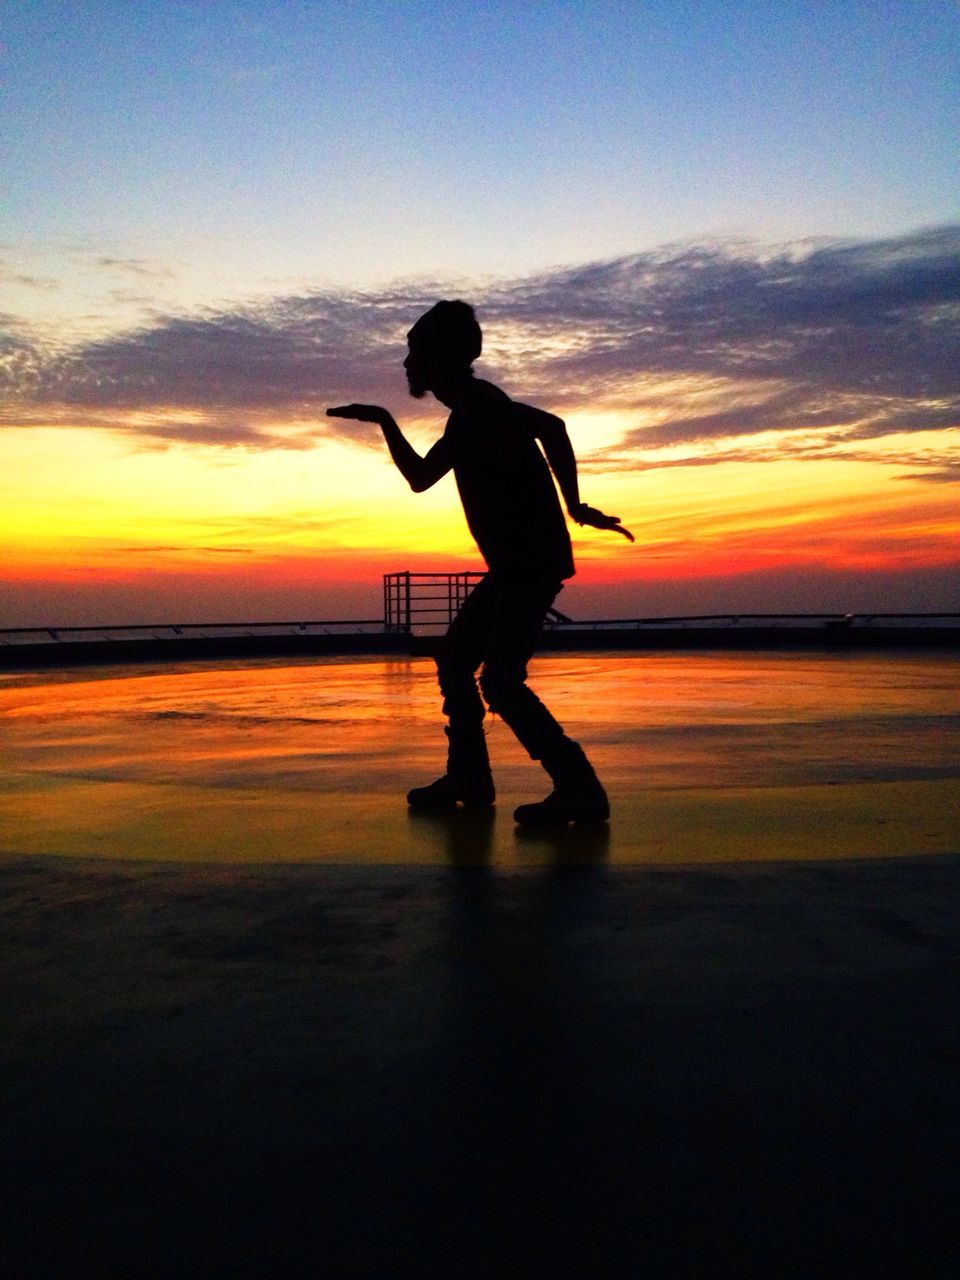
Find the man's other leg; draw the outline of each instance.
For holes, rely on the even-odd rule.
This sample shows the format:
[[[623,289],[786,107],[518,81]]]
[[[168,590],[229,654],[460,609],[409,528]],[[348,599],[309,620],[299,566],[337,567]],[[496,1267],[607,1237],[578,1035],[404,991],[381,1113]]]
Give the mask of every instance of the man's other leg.
[[[459,801],[467,805],[489,805],[494,802],[495,794],[483,726],[485,708],[477,688],[475,674],[482,661],[493,618],[493,596],[488,577],[484,577],[467,598],[443,639],[437,657],[437,676],[443,700],[443,710],[448,718],[448,748],[446,773],[430,785],[410,790],[407,803],[416,808],[449,808]]]
[[[559,584],[530,581],[494,582],[498,589],[480,683],[487,704],[509,726],[532,759],[539,760],[555,785],[552,794],[544,801],[519,807],[514,814],[519,823],[550,825],[572,821],[605,821],[610,813],[605,792],[580,745],[567,736],[560,724],[526,683],[527,666],[541,632],[543,621],[559,590]]]

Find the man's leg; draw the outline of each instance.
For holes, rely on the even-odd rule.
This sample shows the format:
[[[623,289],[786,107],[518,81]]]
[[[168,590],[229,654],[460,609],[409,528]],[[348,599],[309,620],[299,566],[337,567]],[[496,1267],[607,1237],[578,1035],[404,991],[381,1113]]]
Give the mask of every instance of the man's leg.
[[[483,726],[485,707],[477,689],[475,674],[482,661],[493,617],[493,595],[486,576],[470,594],[442,640],[437,658],[438,681],[443,698],[443,710],[448,718],[448,753],[446,774],[430,785],[410,790],[407,801],[413,808],[449,808],[459,801],[468,805],[491,805],[495,797]]]
[[[566,735],[562,727],[526,683],[527,664],[535,648],[546,615],[560,587],[553,583],[508,580],[494,583],[496,598],[480,684],[489,708],[500,715],[533,759],[539,760],[554,783],[554,791],[541,803],[519,806],[514,816],[520,823],[550,825],[576,821],[605,821],[609,815],[608,799],[581,747]]]

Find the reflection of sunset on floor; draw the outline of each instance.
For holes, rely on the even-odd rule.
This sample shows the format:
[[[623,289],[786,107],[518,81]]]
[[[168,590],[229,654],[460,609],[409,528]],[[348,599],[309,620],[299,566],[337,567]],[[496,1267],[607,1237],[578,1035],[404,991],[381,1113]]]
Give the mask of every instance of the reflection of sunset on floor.
[[[556,855],[555,843],[515,837],[510,814],[515,803],[546,791],[546,780],[497,719],[487,722],[500,796],[494,824],[480,831],[408,820],[403,795],[407,787],[437,775],[444,743],[430,661],[351,660],[178,668],[119,668],[2,678],[0,708],[7,748],[0,784],[0,848],[9,853],[50,853],[224,861],[438,862],[464,853],[509,865]],[[583,740],[610,790],[615,811],[605,855],[620,863],[947,853],[955,845],[960,778],[956,715],[960,710],[960,663],[954,659],[882,656],[649,654],[539,657],[530,678],[571,732]],[[597,836],[570,833],[569,851]]]

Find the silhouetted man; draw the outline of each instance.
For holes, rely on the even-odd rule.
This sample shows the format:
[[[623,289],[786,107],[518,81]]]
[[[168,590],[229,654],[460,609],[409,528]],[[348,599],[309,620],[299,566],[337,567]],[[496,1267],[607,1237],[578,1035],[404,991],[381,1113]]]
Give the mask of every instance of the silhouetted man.
[[[571,545],[548,460],[572,518],[579,524],[614,530],[633,540],[618,520],[580,502],[575,457],[562,419],[513,400],[491,383],[475,378],[471,363],[481,354],[482,336],[472,308],[462,301],[441,301],[424,314],[409,332],[405,369],[411,395],[421,399],[428,391],[451,410],[443,435],[422,458],[410,445],[389,412],[379,406],[352,404],[329,409],[329,415],[379,424],[393,460],[414,491],[424,491],[453,470],[469,527],[489,570],[467,598],[443,640],[437,660],[444,711],[449,720],[447,771],[438,781],[409,791],[408,803],[417,810],[493,804],[495,796],[483,726],[486,705],[504,720],[533,759],[539,760],[553,781],[553,792],[541,802],[521,805],[513,815],[519,824],[542,825],[605,821],[610,816],[607,796],[580,746],[571,740],[526,683],[527,667],[546,615],[565,580],[574,574]],[[481,666],[480,697],[474,675]]]

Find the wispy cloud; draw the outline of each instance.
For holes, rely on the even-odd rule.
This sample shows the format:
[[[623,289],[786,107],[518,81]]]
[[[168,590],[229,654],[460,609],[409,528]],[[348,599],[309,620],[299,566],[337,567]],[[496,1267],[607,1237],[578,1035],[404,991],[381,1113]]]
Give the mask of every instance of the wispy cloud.
[[[931,470],[904,473],[901,478],[906,479],[919,479],[934,483],[960,483],[960,458],[953,457],[942,461],[942,463]]]
[[[764,454],[748,441],[769,432],[785,433],[775,451],[807,456],[896,433],[944,431],[960,422],[960,226],[949,226],[884,241],[801,244],[772,249],[741,243],[690,244],[478,287],[428,281],[362,293],[315,290],[254,304],[158,318],[142,328],[59,351],[45,350],[13,323],[0,350],[6,424],[97,421],[156,444],[221,445],[248,449],[308,447],[318,433],[334,433],[361,443],[374,438],[368,427],[324,419],[324,406],[347,399],[383,401],[401,407],[403,338],[420,311],[440,296],[467,296],[476,304],[487,338],[486,364],[515,393],[568,413],[593,406],[616,409],[629,426],[615,454],[597,454],[593,465],[657,464],[657,451],[690,446],[682,465]],[[953,441],[944,437],[943,457],[920,465],[923,478],[950,480],[958,469]],[[135,276],[155,270],[137,261],[103,257],[100,262]]]
[[[193,554],[198,552],[218,554],[237,555],[253,555],[253,548],[234,547],[198,546],[166,544],[156,545],[136,545],[120,547],[116,550],[125,553],[141,554],[170,553],[182,552]]]
[[[18,286],[29,289],[45,291],[52,291],[60,288],[60,281],[52,277],[39,275],[11,270],[0,263],[0,283]]]
[[[161,265],[139,258],[120,256],[100,255],[95,258],[95,265],[99,268],[122,273],[148,280],[161,280],[172,279],[175,273],[170,267]]]

